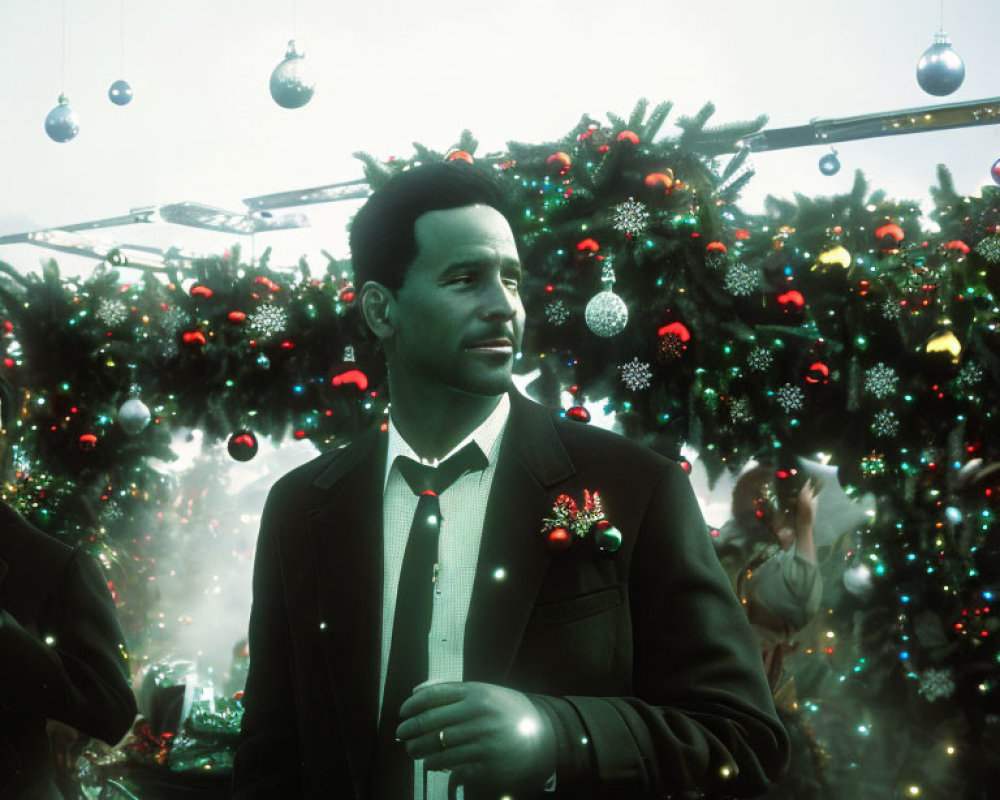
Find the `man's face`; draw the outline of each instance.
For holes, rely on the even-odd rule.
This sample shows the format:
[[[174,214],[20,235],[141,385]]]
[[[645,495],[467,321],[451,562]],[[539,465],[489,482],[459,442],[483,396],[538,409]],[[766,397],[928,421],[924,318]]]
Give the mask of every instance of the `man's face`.
[[[498,395],[509,390],[514,354],[520,350],[525,314],[519,292],[521,272],[514,236],[505,218],[492,207],[477,205],[426,213],[417,219],[414,232],[419,251],[393,304],[393,336],[387,347],[394,362],[407,372],[466,393],[481,395]],[[494,346],[482,346],[493,340]]]

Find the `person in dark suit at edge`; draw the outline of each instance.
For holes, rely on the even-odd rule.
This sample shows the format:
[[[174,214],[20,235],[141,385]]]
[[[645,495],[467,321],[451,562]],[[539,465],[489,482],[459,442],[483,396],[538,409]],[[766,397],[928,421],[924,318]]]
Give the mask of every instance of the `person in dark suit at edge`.
[[[30,525],[8,505],[0,501],[0,800],[55,800],[61,797],[47,729],[50,721],[70,726],[81,734],[115,744],[129,730],[138,710],[130,687],[125,640],[107,584],[94,560],[80,549],[67,546]],[[0,471],[6,477],[10,463],[8,431],[13,411],[11,388],[0,381]]]
[[[349,243],[362,311],[388,362],[389,423],[284,475],[272,488],[263,513],[255,560],[245,714],[233,770],[236,798],[304,797],[379,800],[655,798],[690,796],[753,796],[787,769],[788,739],[774,709],[755,637],[716,557],[686,473],[675,463],[622,436],[570,421],[518,393],[510,381],[524,326],[519,255],[498,186],[476,165],[452,161],[403,171],[372,195],[353,220]],[[605,517],[621,535],[620,548],[600,553],[585,536],[560,553],[550,549],[541,530],[561,494],[584,506],[584,491],[599,492]],[[415,567],[421,535],[434,535],[434,564]],[[451,474],[428,496],[420,481]]]

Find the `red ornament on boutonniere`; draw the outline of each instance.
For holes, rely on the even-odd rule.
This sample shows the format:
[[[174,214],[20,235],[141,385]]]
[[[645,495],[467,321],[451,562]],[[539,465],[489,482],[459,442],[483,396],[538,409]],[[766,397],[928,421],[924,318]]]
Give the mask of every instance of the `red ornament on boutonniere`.
[[[555,501],[551,514],[543,520],[542,531],[546,538],[546,543],[551,552],[561,552],[567,550],[575,539],[584,539],[589,537],[598,551],[605,555],[613,555],[620,548],[622,541],[622,534],[605,518],[599,492],[583,489],[584,501],[581,508],[569,494],[560,494]]]

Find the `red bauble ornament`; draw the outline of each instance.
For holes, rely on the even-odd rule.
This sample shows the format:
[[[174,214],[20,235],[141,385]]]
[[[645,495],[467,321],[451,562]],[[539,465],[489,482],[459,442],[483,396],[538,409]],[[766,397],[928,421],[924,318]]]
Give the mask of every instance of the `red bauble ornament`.
[[[550,551],[555,552],[562,552],[568,549],[572,543],[572,536],[566,528],[562,527],[557,527],[548,532],[547,537],[547,546]]]
[[[577,251],[586,252],[597,252],[600,248],[599,242],[592,238],[586,238],[577,243],[576,247]]]
[[[713,241],[706,245],[706,252],[718,252],[723,254],[727,252],[726,246],[721,242],[717,241]]]
[[[241,311],[235,310],[228,313],[228,319],[233,322],[241,322],[245,321],[247,314]]]
[[[99,438],[96,435],[87,433],[89,434],[84,434],[79,437],[78,442],[80,449],[86,452],[95,449]]]
[[[662,189],[665,194],[669,194],[673,189],[675,184],[673,171],[668,168],[661,172],[655,172],[646,175],[644,181],[646,186],[653,189]]]
[[[471,164],[475,161],[472,155],[466,151],[460,150],[455,150],[447,156],[447,161],[453,161],[460,160]]]
[[[259,276],[254,279],[255,283],[265,286],[270,292],[280,292],[281,286],[265,276]]]
[[[609,148],[609,144],[611,137],[611,132],[601,129],[599,125],[595,123],[590,123],[587,130],[577,136],[578,141],[586,144],[599,152],[606,152]]]
[[[566,415],[569,418],[581,422],[588,423],[591,418],[589,411],[583,406],[573,406],[567,410]]]
[[[369,382],[366,374],[356,367],[345,366],[345,368],[334,371],[330,376],[329,383],[332,387],[338,387],[350,385],[355,386],[359,391],[363,391],[368,388]]]
[[[879,227],[875,231],[875,237],[887,246],[892,247],[899,244],[905,237],[904,233],[900,226],[894,223],[889,223]]]
[[[258,443],[254,434],[246,428],[233,434],[228,441],[227,447],[229,454],[235,461],[246,462],[250,460],[257,454],[258,448]]]
[[[672,322],[657,329],[657,336],[665,336],[669,334],[675,334],[681,341],[685,343],[691,339],[691,335],[688,329],[681,322]]]
[[[561,176],[566,175],[570,170],[572,162],[571,157],[566,153],[561,151],[552,154],[546,159],[546,163]]]
[[[802,294],[796,290],[792,290],[778,295],[777,300],[779,304],[787,310],[794,308],[803,308],[805,300]]]
[[[827,384],[830,376],[830,368],[822,362],[817,361],[810,365],[805,378],[806,382],[812,384]]]
[[[577,136],[577,140],[581,142],[585,141],[591,137],[596,132],[600,129],[600,125],[596,123],[590,123],[585,131],[581,133]]]
[[[966,243],[961,240],[952,240],[952,241],[945,243],[942,247],[947,250],[957,250],[963,254],[967,254],[970,252],[970,248]]]
[[[627,142],[630,144],[635,146],[639,144],[640,140],[639,136],[634,132],[630,130],[625,130],[618,134],[616,139],[619,143],[623,142]]]
[[[207,339],[204,333],[200,331],[190,331],[182,334],[182,339],[184,343],[199,346],[203,346],[207,344]]]
[[[341,301],[345,303],[350,303],[354,301],[356,295],[355,294],[354,286],[349,284],[340,289],[338,293],[338,296]]]
[[[206,286],[202,285],[196,285],[191,288],[190,293],[192,297],[200,297],[206,299],[211,298],[214,294],[213,290]]]
[[[994,182],[1000,185],[1000,159],[997,159],[993,164],[990,170],[990,175]]]

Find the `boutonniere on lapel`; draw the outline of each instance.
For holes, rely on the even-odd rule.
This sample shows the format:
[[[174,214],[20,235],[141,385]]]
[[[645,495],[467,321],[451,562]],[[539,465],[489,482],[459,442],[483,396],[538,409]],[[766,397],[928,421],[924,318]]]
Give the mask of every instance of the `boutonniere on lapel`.
[[[622,544],[622,534],[606,519],[598,491],[583,490],[584,501],[581,508],[570,495],[560,494],[556,499],[550,515],[544,519],[541,531],[546,538],[546,543],[551,552],[560,552],[567,550],[575,539],[589,539],[599,553],[609,556],[614,555]]]

